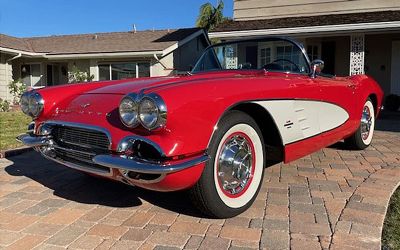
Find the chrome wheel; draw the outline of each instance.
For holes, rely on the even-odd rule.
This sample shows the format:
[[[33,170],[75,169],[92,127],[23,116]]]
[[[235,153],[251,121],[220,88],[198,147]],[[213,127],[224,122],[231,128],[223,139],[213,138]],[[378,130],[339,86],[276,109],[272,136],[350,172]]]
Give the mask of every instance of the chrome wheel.
[[[225,194],[230,197],[236,197],[241,195],[248,187],[252,179],[254,173],[255,157],[254,147],[249,137],[242,133],[234,133],[226,139],[219,153],[218,157],[217,176],[220,187]]]
[[[369,136],[373,122],[373,117],[371,114],[370,108],[368,106],[364,106],[364,107],[361,120],[361,135],[363,140],[367,140],[367,139]]]

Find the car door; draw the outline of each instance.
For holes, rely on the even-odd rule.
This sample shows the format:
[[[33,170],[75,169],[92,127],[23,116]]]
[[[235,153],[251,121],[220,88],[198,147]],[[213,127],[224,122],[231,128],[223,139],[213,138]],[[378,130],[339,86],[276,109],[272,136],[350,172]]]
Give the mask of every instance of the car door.
[[[319,113],[321,102],[321,91],[319,85],[306,74],[299,74],[282,73],[274,79],[268,78],[269,83],[275,80],[280,87],[279,98],[268,98],[264,101],[258,101],[257,103],[266,109],[273,118],[278,129],[285,149],[285,162],[300,158],[321,148],[322,144],[319,122]],[[270,95],[272,91],[268,91],[265,95]]]
[[[322,144],[329,145],[338,141],[350,133],[356,124],[356,121],[352,120],[355,110],[355,91],[356,85],[344,78],[318,76],[312,80],[319,86],[321,93],[321,101],[327,105],[322,105],[319,114],[319,123],[322,136]]]

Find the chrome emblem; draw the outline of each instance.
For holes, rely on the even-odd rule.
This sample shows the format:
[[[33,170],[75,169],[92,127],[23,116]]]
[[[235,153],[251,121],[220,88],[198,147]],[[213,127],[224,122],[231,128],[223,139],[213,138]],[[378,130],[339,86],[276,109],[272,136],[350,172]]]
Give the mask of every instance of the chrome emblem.
[[[91,105],[90,103],[85,103],[87,104],[81,104],[80,106],[83,108],[85,108]]]

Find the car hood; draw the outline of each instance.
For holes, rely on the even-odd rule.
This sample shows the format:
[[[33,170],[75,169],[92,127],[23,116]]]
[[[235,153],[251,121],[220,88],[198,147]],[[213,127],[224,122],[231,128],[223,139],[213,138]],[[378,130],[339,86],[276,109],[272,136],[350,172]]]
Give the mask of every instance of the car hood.
[[[83,94],[126,94],[135,91],[144,89],[177,81],[180,77],[157,77],[155,78],[134,79],[130,80],[124,80],[116,82],[112,82],[112,84],[107,84],[86,92]]]
[[[145,91],[149,91],[163,87],[165,87],[173,84],[174,85],[197,83],[201,81],[218,80],[229,78],[233,78],[254,76],[256,74],[248,72],[247,74],[238,74],[238,72],[232,72],[228,73],[201,74],[187,76],[173,76],[165,77],[145,78],[141,79],[125,80],[115,83],[107,85],[85,92],[84,94],[115,94],[122,95],[133,92]]]

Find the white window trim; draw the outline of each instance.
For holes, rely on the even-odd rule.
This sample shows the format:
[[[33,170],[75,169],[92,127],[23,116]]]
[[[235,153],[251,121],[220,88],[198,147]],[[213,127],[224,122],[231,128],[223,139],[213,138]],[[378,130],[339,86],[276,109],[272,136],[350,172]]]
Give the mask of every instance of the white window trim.
[[[111,66],[112,64],[125,63],[135,64],[136,72],[136,78],[139,78],[139,63],[149,63],[149,69],[150,77],[152,77],[152,62],[150,61],[142,61],[138,60],[140,61],[109,61],[101,62],[103,61],[98,61],[96,65],[96,69],[98,73],[98,79],[99,81],[100,77],[99,65],[108,65],[109,69],[109,79],[112,80],[112,68]]]

